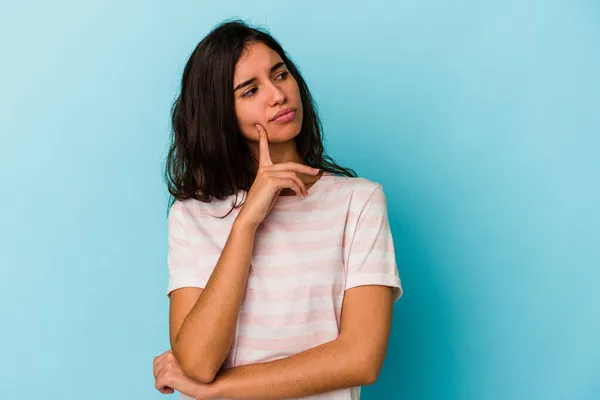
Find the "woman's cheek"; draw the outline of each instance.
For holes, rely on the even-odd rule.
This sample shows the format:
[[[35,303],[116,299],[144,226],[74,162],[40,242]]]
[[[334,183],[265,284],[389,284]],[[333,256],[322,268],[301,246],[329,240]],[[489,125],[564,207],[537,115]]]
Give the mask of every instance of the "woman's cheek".
[[[236,114],[239,126],[241,127],[242,131],[248,131],[251,126],[253,125],[253,121],[254,119],[247,109],[237,108],[236,110]]]

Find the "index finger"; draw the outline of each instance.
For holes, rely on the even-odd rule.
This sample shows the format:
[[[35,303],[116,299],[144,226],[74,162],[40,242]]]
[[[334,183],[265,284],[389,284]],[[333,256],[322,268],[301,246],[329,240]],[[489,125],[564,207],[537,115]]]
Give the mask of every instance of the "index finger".
[[[268,165],[273,165],[270,156],[269,149],[268,140],[266,132],[261,125],[257,124],[256,126],[258,130],[259,134],[259,166]]]

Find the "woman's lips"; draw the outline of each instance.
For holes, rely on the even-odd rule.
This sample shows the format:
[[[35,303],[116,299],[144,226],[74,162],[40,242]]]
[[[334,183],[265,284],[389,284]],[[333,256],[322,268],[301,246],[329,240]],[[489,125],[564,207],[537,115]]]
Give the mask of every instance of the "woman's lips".
[[[288,122],[289,122],[293,119],[295,115],[295,111],[293,110],[289,112],[284,114],[273,120],[273,122],[283,123]]]

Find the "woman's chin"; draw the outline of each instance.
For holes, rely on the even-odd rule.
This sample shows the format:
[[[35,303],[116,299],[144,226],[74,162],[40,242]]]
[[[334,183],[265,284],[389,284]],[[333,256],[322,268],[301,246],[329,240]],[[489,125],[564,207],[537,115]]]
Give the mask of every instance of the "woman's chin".
[[[284,142],[292,139],[297,136],[301,129],[301,124],[294,121],[283,124],[270,122],[267,132],[269,137],[269,142]]]

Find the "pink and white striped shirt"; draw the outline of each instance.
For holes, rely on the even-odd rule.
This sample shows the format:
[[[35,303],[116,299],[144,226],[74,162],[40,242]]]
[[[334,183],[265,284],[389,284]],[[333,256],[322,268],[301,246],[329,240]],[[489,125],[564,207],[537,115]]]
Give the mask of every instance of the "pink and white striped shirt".
[[[363,178],[350,178],[324,172],[321,178],[308,189],[309,196],[280,196],[256,233],[248,280],[232,345],[224,364],[225,368],[285,358],[334,339],[339,335],[342,304],[345,290],[362,285],[383,285],[393,287],[394,302],[400,298],[403,292],[396,264],[394,246],[388,220],[386,201],[381,185]],[[236,197],[232,195],[228,198],[205,203],[192,199],[182,201],[176,200],[170,210],[168,221],[169,239],[168,263],[169,273],[168,292],[181,287],[195,287],[204,288],[219,258],[239,209],[223,219],[214,217],[226,215]],[[360,385],[309,397],[321,400],[355,400],[360,398]],[[241,191],[240,201],[247,192]],[[183,394],[180,399],[191,399]]]

